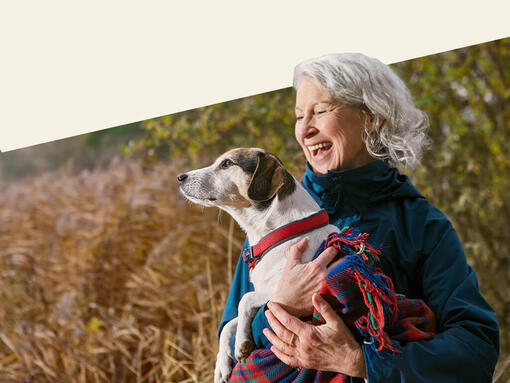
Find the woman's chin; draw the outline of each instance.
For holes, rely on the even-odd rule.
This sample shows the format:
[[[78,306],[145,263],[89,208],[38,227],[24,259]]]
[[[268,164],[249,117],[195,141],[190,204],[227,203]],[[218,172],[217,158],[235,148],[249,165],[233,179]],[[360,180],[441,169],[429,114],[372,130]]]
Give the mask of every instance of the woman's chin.
[[[333,170],[325,163],[320,163],[310,162],[310,164],[315,174],[326,175],[328,172],[328,170]]]
[[[315,173],[323,175],[327,174],[329,170],[335,170],[334,162],[332,156],[333,156],[333,152],[332,148],[327,149],[329,150],[324,151],[320,151],[318,154],[312,155],[309,161]]]

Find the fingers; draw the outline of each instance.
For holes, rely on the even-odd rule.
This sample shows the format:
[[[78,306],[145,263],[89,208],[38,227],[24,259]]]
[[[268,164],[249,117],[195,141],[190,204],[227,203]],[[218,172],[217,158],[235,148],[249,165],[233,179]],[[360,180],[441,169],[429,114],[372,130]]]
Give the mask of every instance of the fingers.
[[[299,336],[294,336],[294,339],[292,339],[295,334],[285,328],[276,316],[272,313],[271,309],[266,311],[266,316],[272,329],[266,328],[262,331],[272,345],[271,350],[281,361],[289,366],[299,366],[299,361],[296,357],[296,348]],[[283,309],[279,308],[277,304],[271,304],[272,307],[278,311],[284,311]],[[291,344],[292,341],[295,344]]]
[[[290,345],[281,340],[274,332],[267,328],[263,330],[264,335],[265,335],[271,344],[276,347],[280,351],[288,355],[292,355],[294,353],[293,346]]]
[[[333,247],[329,247],[325,250],[314,260],[311,262],[325,268],[330,262],[332,262],[335,257],[338,253],[337,249]]]
[[[288,354],[284,352],[277,347],[273,345],[270,350],[277,356],[277,358],[288,366],[293,367],[298,367],[300,364],[299,359],[298,359],[292,354]]]
[[[292,333],[294,333],[299,337],[304,334],[305,331],[307,331],[307,327],[312,325],[303,322],[297,318],[293,316],[288,313],[277,303],[271,301],[267,304],[270,311],[274,318],[278,320],[282,327],[283,327]],[[268,316],[268,322],[270,319]]]
[[[319,312],[326,322],[326,324],[336,328],[340,328],[343,326],[346,330],[347,328],[343,321],[337,314],[333,309],[327,302],[326,300],[316,293],[312,297],[312,302],[315,309]]]
[[[306,250],[308,243],[308,239],[309,238],[305,237],[298,242],[294,244],[289,248],[289,252],[287,258],[287,264],[296,264],[301,263],[302,253]]]
[[[294,333],[290,331],[281,324],[280,322],[273,314],[269,309],[265,313],[268,321],[273,331],[277,336],[280,339],[287,344],[291,344],[293,340],[292,338],[293,338]]]

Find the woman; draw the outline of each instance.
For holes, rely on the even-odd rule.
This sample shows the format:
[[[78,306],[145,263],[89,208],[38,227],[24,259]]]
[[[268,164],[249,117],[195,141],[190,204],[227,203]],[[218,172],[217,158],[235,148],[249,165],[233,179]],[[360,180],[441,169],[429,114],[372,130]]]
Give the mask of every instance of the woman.
[[[383,245],[383,253],[379,267],[393,280],[396,291],[409,297],[423,299],[436,314],[438,334],[431,340],[401,344],[402,353],[399,358],[384,361],[371,355],[371,348],[356,342],[350,331],[317,292],[328,270],[329,254],[321,254],[313,267],[299,262],[306,243],[300,242],[291,250],[279,287],[266,307],[260,309],[252,323],[252,330],[257,348],[264,348],[271,341],[273,353],[287,365],[342,373],[353,377],[368,378],[369,382],[412,382],[433,381],[490,382],[498,354],[498,328],[495,314],[480,294],[474,272],[468,264],[458,238],[449,220],[420,194],[407,178],[390,165],[416,165],[427,141],[424,131],[428,124],[425,114],[414,106],[408,89],[391,69],[377,60],[358,54],[325,55],[302,63],[295,68],[294,85],[297,92],[295,135],[305,154],[307,162],[303,185],[328,213],[332,224],[342,228],[347,225],[370,234],[369,242]],[[237,305],[242,295],[250,289],[247,265],[239,261],[220,327],[237,314]],[[297,317],[311,314],[314,306],[326,320],[326,325],[313,326],[301,321]]]

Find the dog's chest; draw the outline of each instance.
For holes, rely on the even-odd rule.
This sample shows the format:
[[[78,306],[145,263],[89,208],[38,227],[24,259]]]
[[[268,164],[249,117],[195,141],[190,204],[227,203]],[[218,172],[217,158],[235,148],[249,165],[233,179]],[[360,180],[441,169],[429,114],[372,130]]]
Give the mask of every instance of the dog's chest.
[[[296,242],[296,240],[292,240],[272,249],[268,252],[263,257],[250,272],[250,279],[254,286],[255,291],[266,292],[273,293],[276,289],[278,283],[282,275],[286,260],[287,253],[291,245]]]
[[[278,284],[283,273],[289,249],[292,245],[300,241],[304,236],[308,237],[308,245],[301,259],[301,263],[306,263],[312,260],[320,246],[330,233],[339,231],[334,225],[327,225],[327,226],[317,229],[302,236],[299,236],[283,243],[272,249],[268,252],[263,257],[250,272],[250,279],[254,286],[255,291],[267,292],[271,294],[275,291]]]

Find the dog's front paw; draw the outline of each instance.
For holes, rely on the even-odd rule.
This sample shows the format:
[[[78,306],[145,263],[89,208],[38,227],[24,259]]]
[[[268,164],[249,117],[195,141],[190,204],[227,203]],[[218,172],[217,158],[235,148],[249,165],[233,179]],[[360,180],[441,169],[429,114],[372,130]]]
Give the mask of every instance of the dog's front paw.
[[[244,359],[249,356],[251,352],[255,349],[255,344],[250,340],[246,340],[241,342],[236,342],[235,347],[235,356],[237,360],[238,360]]]
[[[226,353],[220,351],[217,356],[217,359],[215,368],[214,379],[214,383],[227,383],[231,375],[233,369],[234,363],[233,359]]]

